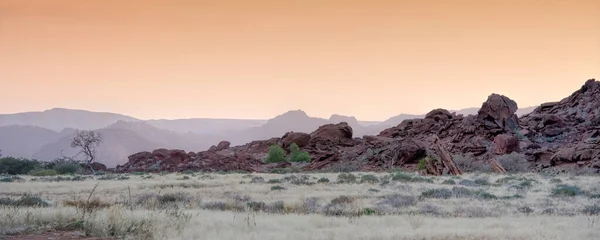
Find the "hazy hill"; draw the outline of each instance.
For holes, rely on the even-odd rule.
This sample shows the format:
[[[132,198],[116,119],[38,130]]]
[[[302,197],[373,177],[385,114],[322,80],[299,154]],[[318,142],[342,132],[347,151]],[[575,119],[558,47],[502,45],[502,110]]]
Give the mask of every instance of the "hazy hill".
[[[32,126],[13,125],[11,126],[6,126],[0,127],[0,148],[3,156],[11,156],[16,157],[31,158],[36,150],[49,143],[56,141],[61,137],[61,133],[40,127]]]
[[[82,110],[76,110],[60,108],[55,108],[40,112],[30,112],[11,114],[0,114],[0,126],[19,125],[29,125],[36,126],[56,131],[60,131],[65,128],[84,129],[88,130],[102,128],[118,121],[139,121],[138,119],[120,114],[101,112],[94,112]]]
[[[233,145],[244,144],[251,141],[256,140],[268,139],[274,137],[280,137],[288,131],[307,132],[312,132],[320,126],[328,123],[328,120],[320,118],[311,117],[301,110],[292,110],[270,119],[264,124],[260,126],[251,128],[234,133],[225,135],[223,140],[229,140]]]
[[[173,131],[182,134],[190,133],[207,134],[229,133],[260,126],[266,123],[268,120],[238,119],[220,119],[198,118],[192,119],[184,119],[166,120],[162,119],[158,120],[148,120],[144,122],[156,127]]]

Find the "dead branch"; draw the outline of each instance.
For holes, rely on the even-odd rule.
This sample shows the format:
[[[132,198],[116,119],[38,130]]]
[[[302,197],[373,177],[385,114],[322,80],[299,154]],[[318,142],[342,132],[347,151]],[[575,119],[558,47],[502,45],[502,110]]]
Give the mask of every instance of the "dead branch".
[[[445,168],[449,169],[451,174],[454,175],[461,175],[462,171],[457,167],[450,154],[449,153],[442,144],[440,139],[436,136],[435,135],[434,142],[434,147],[436,151],[438,156],[441,158],[441,162],[442,162]]]
[[[492,168],[495,172],[503,174],[507,172],[496,160],[492,158],[492,159],[489,160],[489,162]]]

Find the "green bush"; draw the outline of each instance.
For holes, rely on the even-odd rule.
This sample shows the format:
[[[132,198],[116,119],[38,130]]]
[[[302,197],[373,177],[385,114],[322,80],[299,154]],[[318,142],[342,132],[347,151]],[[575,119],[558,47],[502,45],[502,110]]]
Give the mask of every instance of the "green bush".
[[[312,160],[311,159],[310,155],[306,152],[301,150],[297,144],[296,143],[292,143],[290,147],[290,161],[293,162],[309,162]]]
[[[428,164],[427,159],[428,158],[423,158],[425,159],[421,159],[418,163],[417,168],[419,170],[426,170]]]
[[[557,185],[557,187],[552,190],[552,196],[557,197],[571,197],[583,194],[583,191],[577,186],[568,185],[564,185],[560,184],[562,185]]]
[[[294,162],[311,162],[311,160],[312,160],[310,156],[307,152],[303,151],[291,156],[291,161]]]
[[[285,150],[278,145],[274,145],[270,146],[267,158],[265,160],[266,163],[277,163],[284,162],[285,160]]]
[[[456,182],[454,181],[455,180],[449,179],[444,181],[440,184],[452,185],[456,185]]]
[[[40,162],[33,160],[26,159],[22,158],[5,157],[0,159],[0,173],[6,173],[12,175],[21,175],[26,174],[33,170],[37,167],[41,167]]]
[[[367,175],[363,175],[360,180],[360,183],[365,183],[374,184],[379,183],[379,179],[375,176],[371,174]]]
[[[328,183],[331,181],[327,178],[323,177],[321,178],[316,182],[319,183]]]
[[[66,162],[64,163],[58,163],[54,165],[53,169],[59,174],[73,174],[77,173],[80,169],[81,168],[80,164],[73,162]]]

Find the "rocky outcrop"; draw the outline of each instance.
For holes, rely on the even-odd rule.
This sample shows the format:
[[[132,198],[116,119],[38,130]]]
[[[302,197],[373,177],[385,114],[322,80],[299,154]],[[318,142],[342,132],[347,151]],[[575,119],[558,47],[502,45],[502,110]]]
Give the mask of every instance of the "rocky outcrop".
[[[600,89],[600,83],[589,79],[581,89],[559,102],[542,104],[531,113],[518,118],[516,112],[518,108],[517,103],[506,96],[497,94],[490,95],[476,114],[466,116],[449,112],[444,109],[435,109],[426,114],[423,119],[406,119],[398,125],[384,130],[376,136],[368,135],[361,138],[353,138],[354,130],[347,122],[322,125],[310,134],[299,132],[287,132],[281,137],[251,142],[241,146],[230,147],[229,142],[224,141],[206,151],[186,153],[180,150],[158,149],[152,152],[141,152],[130,156],[127,164],[117,167],[117,171],[178,171],[189,169],[204,171],[224,171],[239,170],[265,172],[273,168],[288,167],[291,163],[267,164],[263,161],[272,145],[279,145],[286,149],[293,143],[310,154],[312,161],[301,169],[307,171],[318,170],[334,166],[349,167],[356,170],[373,171],[389,169],[397,167],[414,168],[420,160],[429,155],[435,156],[435,152],[431,151],[436,138],[451,155],[469,155],[473,161],[486,161],[501,155],[516,152],[525,154],[535,170],[566,164],[572,164],[596,169],[600,168]]]
[[[538,147],[526,149],[526,153],[533,157],[533,161],[539,164],[542,168],[574,163],[582,167],[595,168],[600,168],[600,147],[599,143],[600,131],[600,82],[590,79],[577,91],[558,102],[543,103],[532,112],[520,118],[520,123],[523,135],[533,144]]]

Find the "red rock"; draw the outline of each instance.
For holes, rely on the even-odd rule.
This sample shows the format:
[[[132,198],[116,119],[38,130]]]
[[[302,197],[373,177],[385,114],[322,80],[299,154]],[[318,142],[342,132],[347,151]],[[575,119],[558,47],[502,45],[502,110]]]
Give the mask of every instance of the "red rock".
[[[312,137],[308,134],[299,132],[287,132],[282,138],[282,148],[287,149],[292,143],[296,143],[300,148],[306,147],[309,143]]]
[[[230,147],[231,143],[227,141],[221,141],[216,147],[214,150],[217,151],[219,151],[227,149]]]
[[[494,139],[494,153],[499,155],[513,153],[511,152],[516,152],[520,151],[519,140],[516,136],[514,136],[506,134],[499,134],[501,135],[497,135]]]
[[[478,112],[478,118],[480,119],[494,124],[498,127],[505,130],[510,131],[515,130],[518,126],[518,118],[515,113],[518,108],[517,103],[505,96],[497,94],[493,94],[488,97],[487,101],[483,103],[481,108]]]

